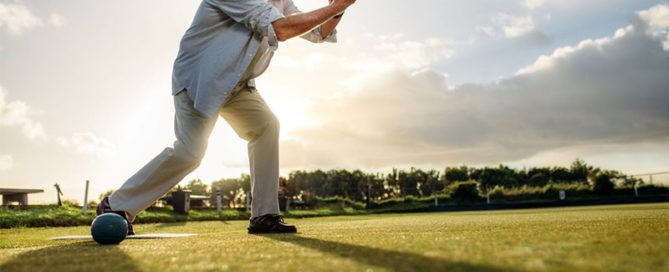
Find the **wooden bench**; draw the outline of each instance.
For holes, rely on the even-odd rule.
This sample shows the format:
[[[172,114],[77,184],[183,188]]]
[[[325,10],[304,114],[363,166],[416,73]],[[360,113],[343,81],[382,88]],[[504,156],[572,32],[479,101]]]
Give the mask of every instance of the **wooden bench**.
[[[189,190],[181,190],[179,191],[174,191],[159,199],[159,201],[163,201],[167,205],[171,205],[176,212],[180,213],[187,214],[191,208],[206,208],[205,201],[209,200],[209,196],[199,195],[191,195]],[[176,199],[181,199],[176,201],[175,200],[175,194],[183,194],[180,196],[176,197]]]
[[[2,205],[5,206],[12,202],[18,202],[19,205],[26,206],[28,205],[28,194],[33,193],[42,193],[45,191],[41,189],[26,189],[4,188],[0,188],[0,194],[3,198]]]
[[[202,195],[189,195],[189,199],[190,207],[195,208],[203,208],[207,207],[205,201],[209,201],[210,197]],[[170,195],[162,197],[158,200],[162,201],[166,201],[164,202],[168,205],[172,205],[172,197],[173,196]]]

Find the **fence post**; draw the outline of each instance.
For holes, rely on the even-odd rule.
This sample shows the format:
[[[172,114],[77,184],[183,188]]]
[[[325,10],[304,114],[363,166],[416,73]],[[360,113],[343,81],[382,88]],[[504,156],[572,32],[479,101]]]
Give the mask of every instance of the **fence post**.
[[[82,210],[82,214],[86,215],[87,210],[89,186],[90,181],[88,180],[86,180],[85,190],[83,206]]]
[[[60,208],[62,205],[61,197],[63,194],[58,183],[55,183],[54,186],[56,188],[57,194],[57,204]]]
[[[221,194],[220,187],[216,187],[216,202],[217,212],[220,214],[222,211],[222,198]]]

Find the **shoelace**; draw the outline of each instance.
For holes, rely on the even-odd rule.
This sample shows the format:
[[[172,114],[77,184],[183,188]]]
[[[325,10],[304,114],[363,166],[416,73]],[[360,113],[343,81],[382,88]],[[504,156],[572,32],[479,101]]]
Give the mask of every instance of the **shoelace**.
[[[263,216],[252,220],[257,224],[261,224],[265,221],[271,218],[271,219],[275,219],[280,223],[284,223],[284,219],[281,217],[277,215],[271,215],[267,216]]]

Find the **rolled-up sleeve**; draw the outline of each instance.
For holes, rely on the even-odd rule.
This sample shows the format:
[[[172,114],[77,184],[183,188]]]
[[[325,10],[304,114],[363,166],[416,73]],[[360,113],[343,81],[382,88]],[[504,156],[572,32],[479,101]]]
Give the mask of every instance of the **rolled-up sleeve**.
[[[323,38],[321,32],[321,27],[319,26],[311,31],[304,34],[300,37],[311,42],[316,43],[328,42],[335,43],[337,42],[337,31],[335,28],[327,37]]]
[[[282,13],[269,3],[263,0],[205,0],[211,5],[219,9],[233,20],[242,24],[255,33],[263,37],[267,37],[270,46],[274,51],[278,46],[278,39],[272,25],[272,22],[284,17]]]
[[[295,14],[301,13],[301,10],[296,6],[292,0],[284,0],[283,3],[284,11],[283,9],[283,14],[287,16]]]

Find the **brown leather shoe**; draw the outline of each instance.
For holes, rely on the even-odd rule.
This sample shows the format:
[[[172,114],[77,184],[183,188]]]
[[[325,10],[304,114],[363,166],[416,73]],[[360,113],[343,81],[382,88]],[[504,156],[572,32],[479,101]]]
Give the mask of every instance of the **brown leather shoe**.
[[[248,233],[252,234],[263,233],[296,233],[297,231],[295,226],[284,223],[283,219],[278,215],[267,214],[263,216],[252,218],[250,219],[250,223],[248,229]]]
[[[127,214],[123,211],[113,211],[110,206],[108,199],[108,197],[104,197],[96,209],[96,215],[100,215],[104,213],[115,213],[121,216],[126,220],[128,227],[128,231],[127,235],[135,235],[135,233],[131,222],[127,219]]]

